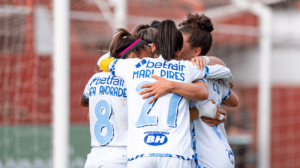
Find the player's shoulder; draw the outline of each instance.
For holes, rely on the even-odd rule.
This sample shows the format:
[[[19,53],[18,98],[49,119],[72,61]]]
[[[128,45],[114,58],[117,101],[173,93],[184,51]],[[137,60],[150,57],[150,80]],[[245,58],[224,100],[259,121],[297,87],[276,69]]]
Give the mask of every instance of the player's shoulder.
[[[116,59],[113,61],[118,62],[124,62],[131,63],[132,61],[132,63],[140,61],[142,59],[136,58],[130,58],[128,59]]]
[[[89,81],[90,83],[98,79],[99,78],[101,78],[111,76],[110,72],[97,72],[94,74],[93,75],[90,79]]]
[[[134,66],[141,62],[145,61],[145,59],[133,58],[129,58],[131,59],[118,59],[114,60],[114,63],[117,64],[121,63],[124,68],[125,65],[127,69],[128,68],[136,67]]]
[[[108,72],[97,72],[94,74],[93,75],[91,78],[100,77],[108,76],[111,74]]]
[[[191,61],[185,60],[179,60],[181,61],[176,61],[179,62],[180,65],[183,65],[187,68],[193,68],[197,69],[196,63],[194,66]]]

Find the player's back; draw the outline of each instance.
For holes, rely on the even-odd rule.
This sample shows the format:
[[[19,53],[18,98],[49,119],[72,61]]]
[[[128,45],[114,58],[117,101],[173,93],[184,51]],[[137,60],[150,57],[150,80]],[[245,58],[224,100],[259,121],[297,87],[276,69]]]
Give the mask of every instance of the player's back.
[[[127,91],[124,80],[118,77],[114,77],[109,73],[102,72],[94,74],[87,84],[84,93],[85,97],[89,99],[89,110],[90,122],[91,144],[92,147],[106,146],[113,147],[126,147],[127,143],[128,118],[127,105]]]
[[[197,156],[199,165],[205,167],[212,167],[221,168],[234,167],[234,157],[230,147],[227,140],[226,132],[224,126],[224,122],[218,125],[213,127],[211,127],[205,123],[201,119],[197,119],[192,121],[193,133],[195,137],[196,143],[194,146]],[[208,79],[207,84],[209,92],[209,98],[204,101],[192,101],[192,106],[199,106],[204,105],[207,101],[214,100],[216,104],[222,106],[221,104],[222,100],[226,100],[230,95],[231,89],[225,84],[224,84],[222,80],[218,79]],[[218,161],[214,160],[218,157]]]
[[[123,78],[126,81],[128,90],[128,129],[129,133],[128,140],[128,153],[129,161],[136,159],[140,157],[153,156],[173,157],[185,159],[192,159],[193,155],[193,151],[191,147],[190,122],[188,103],[190,101],[176,94],[170,93],[158,98],[156,101],[150,104],[147,102],[153,97],[143,100],[141,95],[138,94],[142,89],[140,88],[143,84],[155,82],[155,80],[150,76],[153,74],[163,77],[168,80],[179,82],[190,83],[198,78],[203,78],[208,71],[201,71],[187,61],[174,61],[176,60],[166,61],[161,58],[155,59],[147,58],[142,60],[134,59],[120,60],[116,61],[109,66],[112,73]]]

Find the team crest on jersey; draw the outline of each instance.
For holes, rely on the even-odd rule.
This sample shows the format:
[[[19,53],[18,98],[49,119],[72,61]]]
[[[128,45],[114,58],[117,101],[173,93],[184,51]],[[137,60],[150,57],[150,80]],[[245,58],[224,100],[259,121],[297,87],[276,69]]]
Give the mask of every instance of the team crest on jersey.
[[[234,155],[232,151],[231,150],[227,150],[226,148],[227,153],[228,151],[228,156],[230,161],[232,164],[233,166],[234,164]]]
[[[156,146],[162,145],[166,144],[168,140],[167,136],[163,135],[165,134],[157,133],[151,133],[153,134],[149,134],[145,136],[144,141],[147,145]]]

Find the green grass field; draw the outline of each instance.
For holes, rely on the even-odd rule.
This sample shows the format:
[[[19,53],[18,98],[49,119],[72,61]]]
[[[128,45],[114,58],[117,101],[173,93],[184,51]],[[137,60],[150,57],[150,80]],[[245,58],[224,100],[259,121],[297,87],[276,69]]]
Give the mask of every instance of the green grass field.
[[[51,146],[52,140],[51,127],[47,126],[14,126],[6,127],[0,126],[0,168],[10,168],[14,167],[27,168],[32,168],[39,167],[43,165],[47,167],[51,166]],[[84,163],[86,159],[86,155],[90,152],[90,134],[88,126],[70,126],[70,163],[71,167],[75,168],[79,167],[83,167]]]

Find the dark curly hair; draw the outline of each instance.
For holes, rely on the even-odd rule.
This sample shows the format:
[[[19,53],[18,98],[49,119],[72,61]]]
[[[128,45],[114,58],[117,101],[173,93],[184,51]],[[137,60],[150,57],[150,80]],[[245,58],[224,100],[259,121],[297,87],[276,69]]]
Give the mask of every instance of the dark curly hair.
[[[214,30],[213,25],[210,18],[204,15],[205,14],[200,15],[196,14],[192,15],[193,14],[187,14],[187,19],[183,21],[183,22],[179,24],[180,28],[179,30],[183,33],[188,34],[190,34],[188,41],[190,43],[192,48],[200,47],[201,51],[200,55],[206,55],[209,51],[213,42],[211,32]]]

